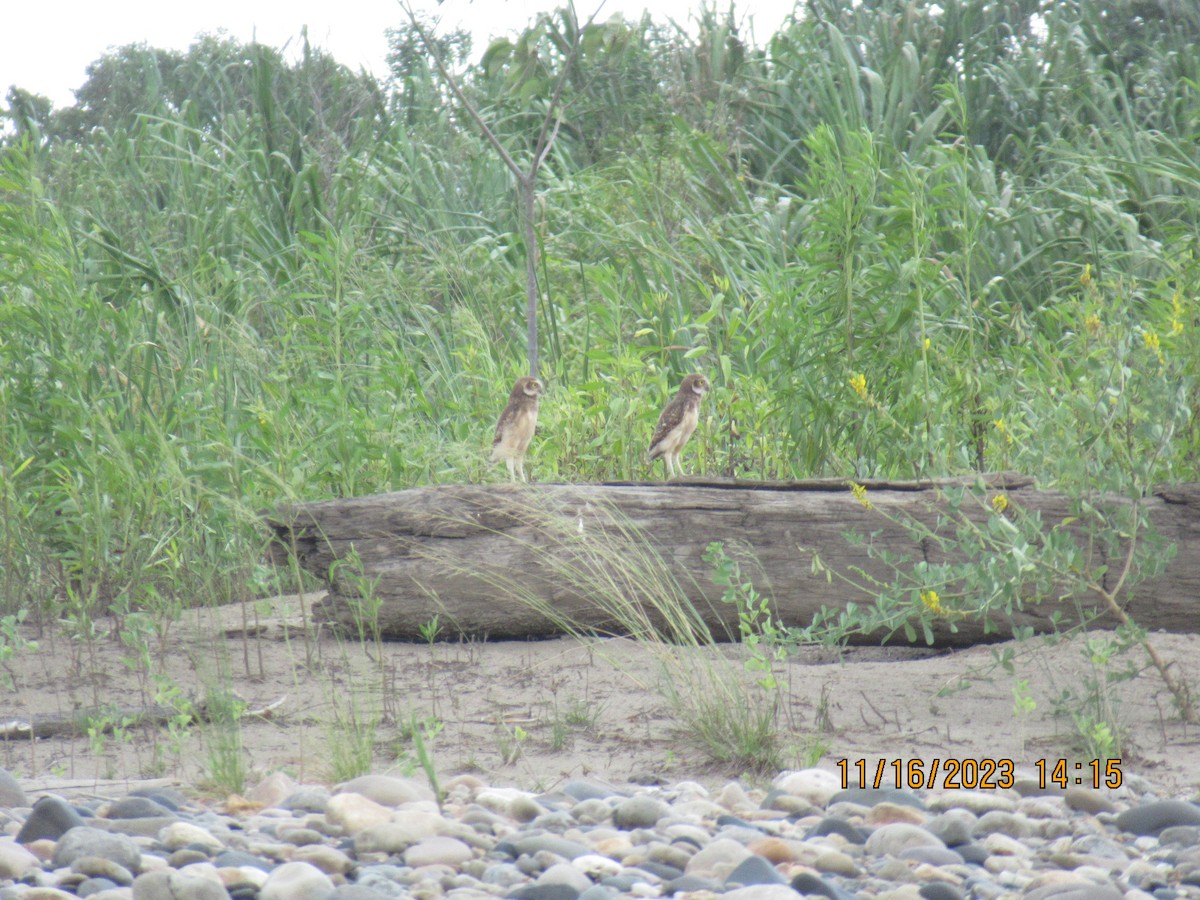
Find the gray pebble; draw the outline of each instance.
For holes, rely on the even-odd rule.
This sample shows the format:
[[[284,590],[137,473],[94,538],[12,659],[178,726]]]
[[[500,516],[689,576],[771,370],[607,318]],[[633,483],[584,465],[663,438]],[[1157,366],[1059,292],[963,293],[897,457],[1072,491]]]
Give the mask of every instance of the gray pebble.
[[[86,825],[72,828],[57,841],[53,857],[53,864],[60,868],[69,867],[78,859],[89,856],[105,858],[131,872],[140,871],[141,851],[131,838],[124,834],[112,833]]]
[[[670,809],[665,802],[648,795],[639,795],[621,801],[613,811],[612,817],[615,826],[623,830],[628,830],[641,827],[653,827],[661,819],[669,815]]]
[[[1163,829],[1158,836],[1159,841],[1162,846],[1178,845],[1184,847],[1192,847],[1200,845],[1200,827],[1188,825],[1182,826],[1169,826]]]
[[[0,766],[0,808],[10,809],[24,807],[28,805],[25,793],[15,778],[4,768]]]
[[[964,894],[957,887],[945,882],[932,882],[921,886],[918,892],[922,900],[964,900]]]
[[[615,796],[626,796],[611,787],[599,783],[581,779],[574,779],[567,782],[562,789],[564,793],[578,801],[590,799],[604,799]]]
[[[580,892],[572,887],[565,885],[529,885],[513,890],[505,896],[514,900],[578,900]]]
[[[966,810],[953,809],[934,817],[927,822],[924,827],[932,834],[938,837],[946,845],[952,847],[970,842],[974,836],[977,819],[974,814]]]
[[[72,806],[63,799],[53,795],[48,795],[36,801],[29,816],[16,836],[16,843],[26,844],[39,839],[57,840],[69,830],[87,824],[87,820]]]
[[[112,804],[107,811],[107,819],[126,819],[159,817],[176,818],[175,810],[169,808],[149,797],[131,796]]]
[[[187,874],[170,870],[159,870],[138,876],[133,883],[132,890],[133,900],[178,900],[185,897],[189,900],[229,900],[229,894],[222,885],[206,878],[188,876]]]
[[[1178,800],[1160,800],[1131,808],[1117,815],[1115,823],[1119,830],[1139,835],[1157,835],[1163,830],[1170,827],[1192,825],[1200,825],[1200,808],[1195,804]]]
[[[777,884],[787,884],[787,880],[772,864],[762,857],[755,855],[751,855],[740,863],[725,879],[725,887]]]
[[[408,779],[372,778],[352,783],[386,800],[417,804],[397,810],[392,819],[345,836],[327,815],[324,789],[289,785],[292,809],[229,813],[178,797],[149,793],[76,807],[59,798],[43,798],[35,810],[15,809],[0,825],[12,831],[58,818],[75,823],[63,833],[41,838],[53,860],[45,862],[18,843],[0,841],[0,900],[84,896],[100,900],[434,900],[483,900],[503,896],[541,900],[594,900],[691,894],[733,900],[782,900],[802,894],[841,900],[867,896],[929,900],[1008,900],[1017,896],[1043,900],[1116,900],[1125,889],[1124,900],[1200,900],[1200,805],[1151,799],[1118,813],[1112,806],[1130,804],[1137,793],[959,792],[837,791],[824,773],[782,775],[769,790],[732,782],[720,791],[689,782],[628,793],[580,778],[541,795],[478,782],[452,792],[442,812]],[[917,817],[905,810],[929,807]]]

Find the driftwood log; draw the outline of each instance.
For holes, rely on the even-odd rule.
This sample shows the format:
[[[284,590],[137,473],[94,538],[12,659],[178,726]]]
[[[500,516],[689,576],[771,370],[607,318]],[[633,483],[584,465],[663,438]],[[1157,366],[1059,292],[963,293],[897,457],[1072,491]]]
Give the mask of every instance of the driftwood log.
[[[1028,477],[1003,474],[955,482],[866,482],[869,509],[839,480],[769,483],[689,478],[666,484],[430,486],[374,496],[295,505],[268,516],[276,559],[290,559],[329,583],[330,596],[313,611],[316,619],[397,639],[422,639],[422,628],[437,615],[441,637],[517,638],[563,633],[565,619],[598,630],[621,628],[610,607],[615,597],[652,607],[663,592],[682,592],[718,636],[737,635],[737,608],[724,602],[702,557],[709,542],[720,541],[743,559],[742,574],[771,599],[774,614],[784,625],[807,626],[821,608],[870,603],[874,597],[839,576],[849,576],[861,585],[894,577],[879,555],[938,563],[947,560],[937,540],[918,541],[897,520],[912,516],[943,536],[954,534],[947,517],[947,489],[975,484],[974,522],[995,514],[987,504],[1003,492],[1012,514],[1039,513],[1045,526],[1073,528],[1089,567],[1108,567],[1103,579],[1110,589],[1123,565],[1127,545],[1107,548],[1087,538],[1066,495],[1034,490]],[[1120,592],[1122,606],[1142,627],[1180,632],[1200,631],[1200,483],[1163,488],[1141,502],[1164,546],[1177,547],[1164,571]],[[1015,612],[1009,624],[1050,630],[1052,613],[1076,621],[1080,610],[1098,610],[1097,598],[1087,594],[1064,601],[1052,595]],[[957,646],[1011,637],[1011,626],[987,634],[980,623],[964,620],[934,630],[938,645]],[[1114,508],[1130,501],[1110,497],[1093,503]]]
[[[0,719],[0,741],[28,740],[62,736],[89,736],[94,729],[104,733],[113,733],[119,724],[122,728],[150,726],[159,727],[186,714],[189,723],[211,721],[209,710],[203,702],[198,702],[185,714],[174,706],[155,705],[132,707],[98,707],[78,709],[68,714],[49,714],[28,718],[12,718]],[[286,696],[264,706],[246,709],[242,715],[270,719],[285,700]]]

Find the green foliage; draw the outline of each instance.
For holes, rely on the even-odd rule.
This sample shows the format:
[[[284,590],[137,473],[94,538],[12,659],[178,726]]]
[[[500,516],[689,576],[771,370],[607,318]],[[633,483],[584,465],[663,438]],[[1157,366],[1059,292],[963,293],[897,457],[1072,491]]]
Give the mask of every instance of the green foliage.
[[[725,589],[721,597],[722,602],[737,605],[739,620],[739,638],[751,655],[744,663],[746,670],[757,675],[757,684],[766,690],[774,690],[780,686],[773,672],[776,663],[786,660],[789,645],[794,644],[787,630],[772,618],[769,599],[754,588],[752,581],[743,579],[739,561],[728,556],[721,542],[711,542],[703,555],[704,561],[713,567],[712,578],[714,584]]]
[[[205,754],[203,765],[205,784],[209,789],[228,794],[237,794],[245,791],[247,776],[247,761],[242,739],[241,720],[246,710],[246,704],[231,693],[227,686],[209,686],[204,703],[207,720],[204,734]]]
[[[529,466],[535,480],[642,479],[653,416],[687,371],[706,370],[715,384],[687,453],[693,470],[746,477],[947,475],[1010,467],[1071,491],[1117,490],[1133,498],[1156,480],[1197,478],[1200,460],[1197,406],[1200,178],[1190,139],[1200,124],[1193,15],[1153,16],[1133,5],[956,2],[843,4],[812,0],[761,49],[743,40],[733,13],[701,12],[695,37],[647,19],[580,24],[569,11],[545,15],[468,66],[461,34],[438,43],[471,99],[491,114],[506,145],[527,153],[570,46],[580,40],[564,89],[557,143],[539,177],[540,326],[548,389]],[[0,613],[44,621],[146,611],[170,621],[184,605],[265,594],[279,587],[263,565],[259,511],[290,501],[361,494],[419,484],[500,478],[484,455],[496,413],[524,355],[524,239],[511,176],[474,130],[411,29],[393,33],[393,78],[385,85],[351,74],[305,42],[295,63],[272,48],[201,36],[186,53],[124,46],[96,61],[76,107],[52,111],[31,92],[10,91],[0,173]],[[1002,566],[988,601],[1004,605]]]

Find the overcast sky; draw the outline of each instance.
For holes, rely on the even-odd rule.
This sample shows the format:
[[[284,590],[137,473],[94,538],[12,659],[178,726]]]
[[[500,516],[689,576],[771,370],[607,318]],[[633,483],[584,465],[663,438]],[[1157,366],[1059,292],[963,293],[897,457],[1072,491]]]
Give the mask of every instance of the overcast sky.
[[[253,39],[271,46],[297,45],[302,26],[307,26],[310,43],[328,50],[337,60],[356,70],[362,67],[382,78],[386,73],[386,30],[405,21],[398,0],[184,0],[7,0],[0,30],[0,100],[12,85],[50,97],[58,107],[73,105],[73,91],[84,83],[86,67],[109,48],[141,42],[157,47],[185,50],[199,33],[223,31],[244,43]],[[472,32],[476,53],[481,52],[491,38],[522,29],[539,11],[563,5],[555,0],[446,0],[439,6],[435,0],[416,0],[416,8],[442,17],[443,30],[461,26]],[[684,26],[703,0],[606,0],[600,12],[603,19],[617,13],[637,19],[648,6],[656,20],[673,19]],[[752,24],[754,41],[763,44],[792,10],[796,0],[737,0],[735,10],[744,27]],[[579,17],[588,16],[601,1],[590,7],[577,0]],[[716,9],[726,11],[730,0],[715,0]]]

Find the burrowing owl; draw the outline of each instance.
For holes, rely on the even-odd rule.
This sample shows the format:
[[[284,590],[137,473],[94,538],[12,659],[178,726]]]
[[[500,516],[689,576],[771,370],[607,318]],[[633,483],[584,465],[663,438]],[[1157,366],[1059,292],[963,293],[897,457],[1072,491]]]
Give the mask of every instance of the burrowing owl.
[[[535,431],[538,416],[539,396],[545,391],[542,384],[536,377],[524,376],[517,379],[510,394],[508,402],[498,421],[492,445],[491,462],[505,460],[511,480],[516,480],[518,473],[522,481],[527,481],[522,463]]]
[[[680,460],[680,453],[684,445],[697,427],[700,401],[702,397],[710,388],[709,380],[702,374],[689,374],[683,380],[677,393],[662,411],[650,442],[649,457],[650,462],[661,456],[665,460],[668,478],[674,477],[678,468],[678,474],[684,474]]]

